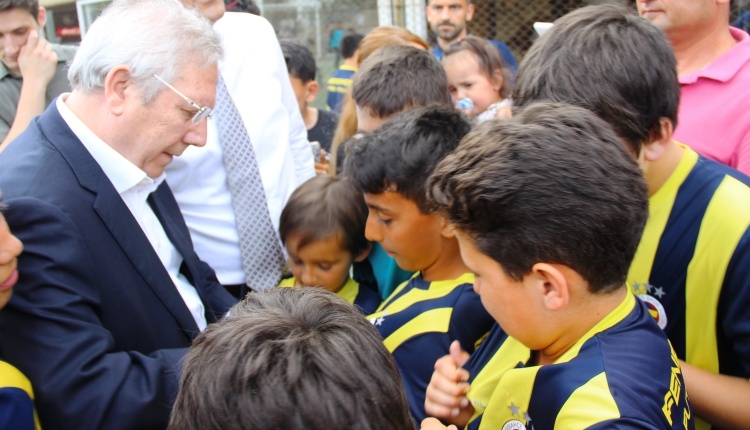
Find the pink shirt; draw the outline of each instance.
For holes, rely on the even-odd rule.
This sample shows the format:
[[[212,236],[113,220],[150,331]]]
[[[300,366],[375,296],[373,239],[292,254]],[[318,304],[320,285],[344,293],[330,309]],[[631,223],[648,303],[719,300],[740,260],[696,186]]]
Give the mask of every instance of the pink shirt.
[[[750,37],[745,31],[730,27],[731,34],[738,43],[731,49],[702,70],[678,77],[681,87],[681,101],[679,109],[678,125],[674,136],[675,140],[685,143],[704,156],[735,168],[746,174],[750,174]]]

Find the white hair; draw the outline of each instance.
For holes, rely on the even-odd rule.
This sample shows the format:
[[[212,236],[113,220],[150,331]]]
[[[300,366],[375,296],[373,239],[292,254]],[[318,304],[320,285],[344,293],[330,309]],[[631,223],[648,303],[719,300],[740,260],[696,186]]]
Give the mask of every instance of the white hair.
[[[222,55],[221,44],[209,21],[204,18],[195,10],[187,9],[177,0],[115,0],[91,25],[70,66],[68,74],[71,87],[84,93],[94,93],[102,90],[107,73],[115,67],[122,65],[129,66],[132,78],[142,87],[144,103],[148,103],[166,86],[152,76],[157,74],[169,83],[178,79],[186,65],[196,65],[200,68],[216,64]]]

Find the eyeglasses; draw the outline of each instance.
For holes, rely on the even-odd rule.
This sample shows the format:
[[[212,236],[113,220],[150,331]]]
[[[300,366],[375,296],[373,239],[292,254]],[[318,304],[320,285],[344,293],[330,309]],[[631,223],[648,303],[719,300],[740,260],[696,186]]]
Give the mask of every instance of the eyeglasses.
[[[196,124],[205,118],[211,118],[212,109],[206,106],[201,107],[193,101],[171,85],[162,78],[156,74],[152,75],[163,83],[169,88],[181,97],[188,103],[199,111],[191,118],[192,123]]]

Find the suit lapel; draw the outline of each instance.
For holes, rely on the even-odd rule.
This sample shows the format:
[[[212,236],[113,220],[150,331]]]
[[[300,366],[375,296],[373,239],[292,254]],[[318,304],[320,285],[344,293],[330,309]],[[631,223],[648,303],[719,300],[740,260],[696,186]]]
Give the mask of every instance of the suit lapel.
[[[60,115],[53,102],[44,114],[38,119],[41,131],[51,144],[57,148],[77,177],[82,187],[95,194],[93,208],[99,216],[144,281],[182,328],[187,338],[192,339],[191,333],[198,333],[199,329],[196,324],[172,280],[146,236],[126,205],[98,164],[70,129]],[[174,240],[171,234],[169,240]]]

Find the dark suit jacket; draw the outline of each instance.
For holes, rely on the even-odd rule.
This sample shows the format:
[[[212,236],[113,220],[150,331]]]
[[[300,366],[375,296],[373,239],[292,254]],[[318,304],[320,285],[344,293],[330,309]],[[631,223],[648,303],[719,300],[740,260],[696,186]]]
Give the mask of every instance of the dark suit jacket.
[[[0,155],[0,189],[7,208],[4,213],[12,231],[25,245],[19,260],[20,279],[9,304],[0,314],[0,356],[19,368],[32,382],[41,424],[44,429],[150,429],[165,428],[179,379],[180,362],[198,331],[196,323],[143,231],[98,164],[71,131],[53,104]],[[222,316],[234,302],[218,282],[212,269],[196,256],[186,225],[166,181],[149,198],[149,203],[184,261],[181,272],[194,284],[204,303],[209,324]]]

